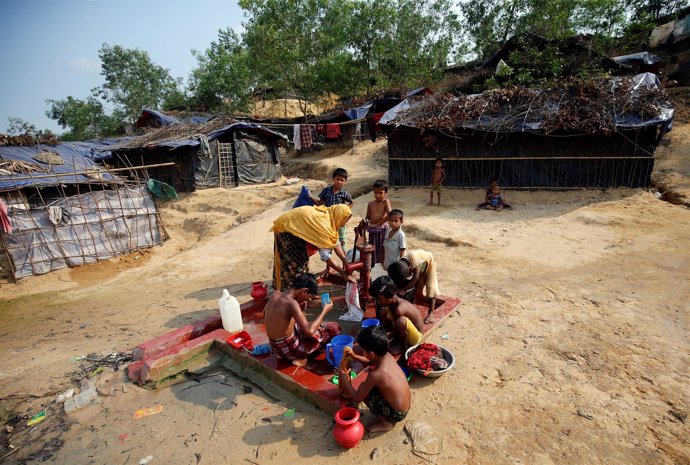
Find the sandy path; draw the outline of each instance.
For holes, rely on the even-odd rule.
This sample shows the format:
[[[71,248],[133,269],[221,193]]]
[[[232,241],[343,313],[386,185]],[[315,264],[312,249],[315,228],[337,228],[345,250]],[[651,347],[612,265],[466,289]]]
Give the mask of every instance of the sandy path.
[[[690,299],[690,210],[658,200],[652,193],[639,190],[580,191],[567,193],[507,193],[516,210],[499,212],[475,211],[472,206],[482,198],[481,191],[445,191],[443,207],[428,207],[426,190],[392,190],[391,202],[406,212],[405,227],[411,246],[431,250],[438,260],[442,292],[463,298],[460,314],[449,319],[431,338],[438,343],[442,334],[449,334],[444,344],[459,356],[455,370],[434,382],[421,380],[413,384],[413,407],[408,420],[429,422],[443,442],[441,454],[432,457],[434,463],[690,463],[688,426],[676,417],[690,412],[690,318],[687,303]],[[6,356],[0,375],[2,393],[36,392],[70,385],[63,375],[74,367],[67,359],[79,353],[123,350],[180,324],[215,312],[215,300],[225,286],[246,300],[248,282],[270,276],[272,239],[267,227],[292,202],[282,200],[248,222],[201,242],[191,250],[172,252],[164,247],[140,259],[146,262],[99,284],[81,287],[64,274],[69,290],[4,301],[1,349]],[[333,464],[366,460],[376,447],[381,452],[374,461],[385,464],[427,463],[413,453],[402,428],[367,440],[354,450],[342,452],[329,436],[332,420],[298,403],[294,419],[282,416],[288,406],[273,401],[256,388],[246,394],[241,380],[227,374],[154,392],[126,385],[126,390],[68,418],[76,423],[63,437],[65,443],[54,459],[54,463],[132,463],[152,453],[153,463],[286,463],[310,457]],[[330,157],[325,165],[342,164],[363,178],[361,186],[380,176],[365,145],[357,156]],[[130,420],[133,410],[159,402],[165,406],[164,413],[136,421]],[[369,197],[357,199],[355,214],[362,215]],[[19,406],[34,412],[42,404],[40,399]],[[18,440],[36,440],[40,431],[16,436]]]

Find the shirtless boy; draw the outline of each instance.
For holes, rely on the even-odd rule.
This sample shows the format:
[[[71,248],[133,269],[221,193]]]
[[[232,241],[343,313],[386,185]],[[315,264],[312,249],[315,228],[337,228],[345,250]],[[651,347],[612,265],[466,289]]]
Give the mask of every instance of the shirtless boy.
[[[373,186],[374,200],[368,204],[365,218],[368,222],[369,243],[375,246],[372,258],[372,266],[377,263],[383,264],[384,258],[384,242],[386,237],[388,226],[388,216],[392,209],[390,202],[387,198],[388,184],[385,180],[377,180]]]
[[[431,253],[420,249],[414,250],[406,250],[405,255],[399,260],[391,264],[388,268],[388,274],[392,279],[398,289],[397,294],[411,303],[415,303],[416,299],[424,297],[425,294],[428,299],[429,307],[427,316],[424,320],[425,324],[433,323],[435,320],[433,313],[435,309],[436,297],[440,292],[439,290],[435,259]]]
[[[296,277],[291,287],[285,291],[275,291],[269,299],[264,309],[264,322],[271,350],[280,358],[294,362],[300,362],[321,348],[340,332],[340,325],[336,322],[329,322],[322,324],[323,319],[333,307],[332,303],[326,304],[319,315],[313,322],[309,323],[304,313],[308,302],[317,296],[318,289],[317,282],[313,275],[306,273]]]
[[[387,431],[393,428],[395,423],[402,421],[406,417],[411,405],[411,395],[409,386],[405,376],[393,357],[388,351],[389,345],[387,334],[381,326],[375,326],[362,329],[357,337],[358,344],[364,353],[364,357],[354,355],[349,347],[345,349],[356,359],[367,364],[371,363],[367,377],[358,390],[353,389],[349,375],[338,368],[339,379],[345,396],[350,398],[357,404],[363,401],[369,408],[371,412],[378,416],[378,422],[369,428],[369,432]]]
[[[442,185],[446,178],[446,174],[443,166],[443,162],[441,158],[436,158],[434,167],[432,170],[432,175],[429,205],[433,205],[433,193],[436,192],[439,206],[440,204]]]
[[[418,345],[421,342],[423,335],[424,322],[420,311],[411,303],[397,295],[397,288],[392,279],[387,276],[381,276],[372,283],[369,292],[375,300],[377,305],[377,316],[384,328],[394,331],[393,341],[401,346],[403,353],[410,346]],[[382,310],[387,307],[386,311]]]

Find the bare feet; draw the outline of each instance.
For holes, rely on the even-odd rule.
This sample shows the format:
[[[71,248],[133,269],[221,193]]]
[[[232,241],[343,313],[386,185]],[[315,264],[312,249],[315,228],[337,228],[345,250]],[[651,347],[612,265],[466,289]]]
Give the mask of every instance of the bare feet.
[[[380,418],[379,417],[379,421],[370,426],[368,432],[370,433],[390,431],[394,426],[394,424],[388,422]]]
[[[429,315],[424,319],[424,323],[427,324],[432,324],[436,322],[436,320],[433,315]]]

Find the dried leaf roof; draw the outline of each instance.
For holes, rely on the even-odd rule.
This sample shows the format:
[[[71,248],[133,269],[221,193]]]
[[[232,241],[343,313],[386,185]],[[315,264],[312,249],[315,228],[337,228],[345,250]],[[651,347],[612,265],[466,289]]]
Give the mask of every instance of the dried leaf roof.
[[[410,108],[401,111],[387,124],[413,126],[423,129],[438,129],[453,130],[461,128],[479,129],[493,132],[535,130],[548,134],[558,132],[601,134],[609,134],[616,129],[621,120],[634,118],[645,120],[657,116],[670,107],[663,91],[655,87],[641,87],[633,91],[634,82],[627,78],[617,79],[598,78],[588,80],[574,79],[556,82],[541,88],[529,88],[521,86],[511,86],[474,95],[464,95],[456,96],[435,94],[412,99]]]

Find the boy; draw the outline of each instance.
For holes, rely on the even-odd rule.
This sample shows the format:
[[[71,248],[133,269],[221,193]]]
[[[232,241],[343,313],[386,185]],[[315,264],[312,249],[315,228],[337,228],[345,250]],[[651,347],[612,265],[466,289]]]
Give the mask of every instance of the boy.
[[[388,216],[388,224],[390,229],[384,241],[384,261],[383,266],[384,270],[388,270],[389,266],[393,263],[398,260],[404,255],[406,247],[406,242],[405,235],[401,227],[403,220],[403,212],[398,209],[392,209]]]
[[[432,175],[429,205],[433,205],[433,193],[436,192],[437,193],[438,205],[440,205],[440,201],[441,195],[442,185],[446,178],[446,174],[443,166],[443,162],[441,158],[436,158],[434,167],[432,170]]]
[[[290,288],[285,291],[275,291],[269,299],[264,309],[264,324],[271,348],[278,358],[285,359],[297,364],[322,347],[334,337],[340,333],[340,325],[336,322],[321,324],[324,318],[333,307],[332,303],[326,304],[317,318],[310,325],[304,313],[308,302],[316,297],[318,290],[317,281],[313,275],[306,273],[298,276],[294,279]]]
[[[324,188],[317,198],[310,196],[315,205],[324,205],[327,207],[338,204],[344,204],[350,207],[353,205],[353,200],[349,193],[344,188],[348,175],[347,171],[342,168],[336,168],[332,175],[332,185]],[[347,236],[347,230],[345,226],[338,228],[339,240],[343,250],[347,250],[346,244]]]
[[[387,198],[388,184],[385,180],[376,180],[373,186],[374,200],[368,203],[365,219],[368,223],[367,231],[369,235],[369,244],[374,245],[374,250],[372,258],[372,267],[377,263],[383,264],[384,258],[384,240],[386,239],[389,213],[392,210],[390,202]]]
[[[411,406],[411,392],[404,373],[388,351],[389,345],[385,330],[379,326],[375,326],[362,329],[357,337],[358,344],[364,353],[365,357],[354,355],[349,347],[345,349],[356,359],[364,363],[371,364],[367,377],[357,391],[353,387],[348,373],[338,369],[339,378],[344,394],[358,404],[363,401],[367,405],[371,412],[378,416],[379,421],[370,428],[370,432],[388,431],[405,418]]]
[[[407,251],[403,257],[389,266],[388,273],[398,288],[398,295],[410,302],[414,303],[417,298],[423,296],[423,291],[426,287],[426,296],[429,300],[429,312],[423,323],[433,323],[434,321],[432,314],[435,309],[435,298],[439,293],[435,259],[432,254],[423,250],[415,250]]]
[[[375,300],[377,317],[385,328],[392,329],[394,332],[393,340],[401,346],[403,353],[410,346],[418,345],[422,341],[424,324],[420,311],[411,303],[403,299],[396,294],[398,289],[392,279],[387,276],[381,276],[372,283],[369,292]],[[388,307],[386,312],[381,311],[384,307]]]

